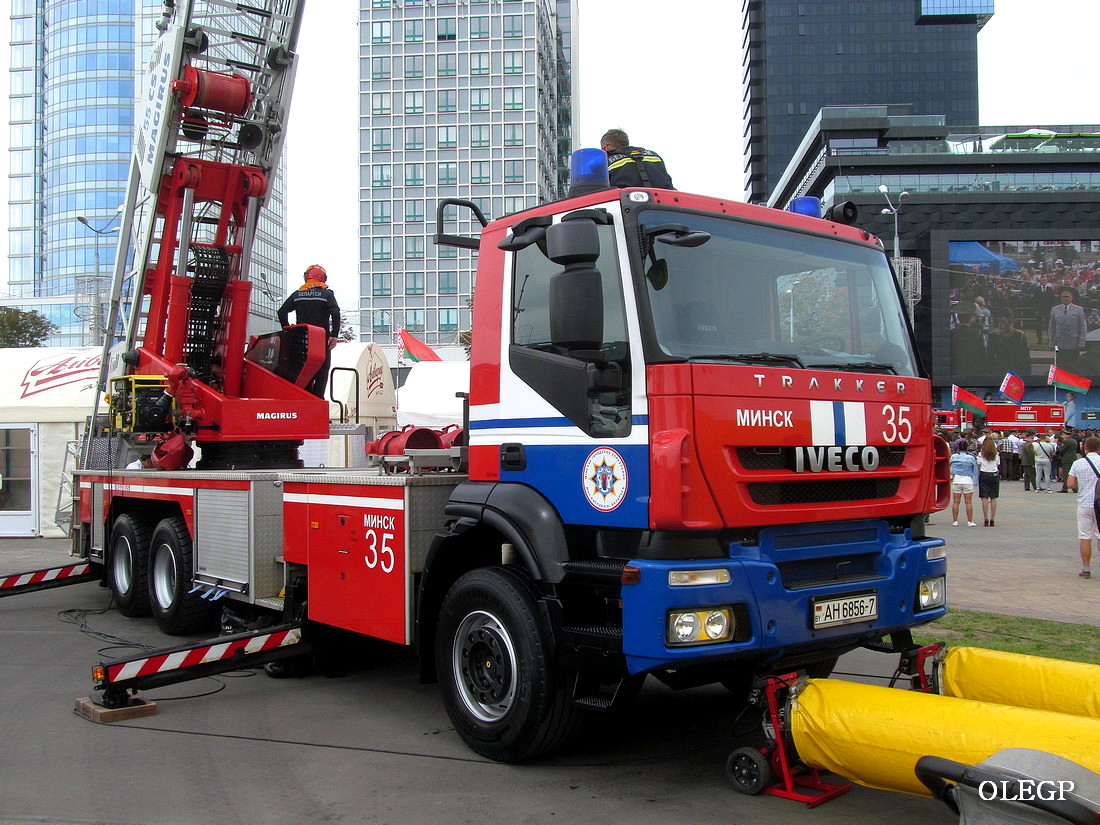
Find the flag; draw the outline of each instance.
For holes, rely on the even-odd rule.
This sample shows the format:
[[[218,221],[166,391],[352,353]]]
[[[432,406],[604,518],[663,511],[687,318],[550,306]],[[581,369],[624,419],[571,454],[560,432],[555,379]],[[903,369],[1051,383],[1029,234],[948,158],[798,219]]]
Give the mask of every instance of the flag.
[[[409,333],[402,327],[399,332],[403,352],[406,357],[415,362],[426,361],[442,361],[441,357],[429,346]]]
[[[1047,384],[1077,393],[1086,393],[1089,389],[1092,382],[1088,379],[1072,374],[1065,370],[1052,365],[1049,372]]]
[[[1011,402],[1018,405],[1022,403],[1022,399],[1025,391],[1025,385],[1023,379],[1012,371],[1008,371],[1005,376],[1000,387],[1000,393],[1007,397]]]
[[[976,395],[956,385],[952,385],[952,401],[954,405],[968,410],[975,415],[979,415],[984,417],[987,413],[987,405]]]

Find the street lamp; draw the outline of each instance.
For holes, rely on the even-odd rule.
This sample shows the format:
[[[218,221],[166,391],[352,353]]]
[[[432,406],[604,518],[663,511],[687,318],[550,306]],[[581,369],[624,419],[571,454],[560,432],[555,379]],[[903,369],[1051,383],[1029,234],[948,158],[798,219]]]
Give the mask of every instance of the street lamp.
[[[898,200],[896,206],[891,200],[888,187],[882,183],[878,188],[883,195],[889,207],[881,209],[881,214],[888,215],[892,215],[894,220],[894,235],[893,258],[900,258],[900,241],[898,216],[903,200],[909,196],[909,191],[902,191],[898,196]]]
[[[116,210],[116,214],[102,226],[98,228],[92,225],[86,217],[82,215],[76,217],[77,221],[95,234],[94,263],[94,286],[93,297],[94,303],[90,317],[89,344],[95,345],[102,343],[106,335],[103,310],[100,243],[103,235],[119,231],[119,227],[111,227],[111,224],[121,216],[122,204]]]

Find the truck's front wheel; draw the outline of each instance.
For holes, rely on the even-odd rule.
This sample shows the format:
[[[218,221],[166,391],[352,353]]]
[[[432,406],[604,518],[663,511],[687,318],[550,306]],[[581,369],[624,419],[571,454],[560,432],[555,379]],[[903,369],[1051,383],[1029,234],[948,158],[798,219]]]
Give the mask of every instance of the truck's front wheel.
[[[552,661],[551,642],[538,608],[536,589],[524,574],[509,568],[483,568],[466,573],[453,585],[444,600],[439,616],[436,651],[436,661],[445,707],[461,738],[476,752],[497,761],[513,762],[536,757],[563,743],[574,732],[579,714],[571,699],[564,673]]]

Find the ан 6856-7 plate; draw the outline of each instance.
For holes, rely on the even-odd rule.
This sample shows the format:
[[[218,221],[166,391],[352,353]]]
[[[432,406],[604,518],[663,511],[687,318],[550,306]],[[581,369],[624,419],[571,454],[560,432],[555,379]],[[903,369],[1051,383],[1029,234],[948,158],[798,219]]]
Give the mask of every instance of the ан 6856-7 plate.
[[[814,629],[872,620],[877,618],[877,593],[873,591],[850,595],[814,600],[812,607],[813,625]]]

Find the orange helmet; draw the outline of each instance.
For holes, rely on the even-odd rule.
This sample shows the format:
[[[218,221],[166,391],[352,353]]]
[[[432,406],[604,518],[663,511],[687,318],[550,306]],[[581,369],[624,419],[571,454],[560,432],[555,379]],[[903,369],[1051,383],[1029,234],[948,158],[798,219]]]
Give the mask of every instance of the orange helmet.
[[[326,271],[322,266],[314,264],[306,268],[304,275],[305,279],[311,279],[323,282],[327,282],[327,275]]]

